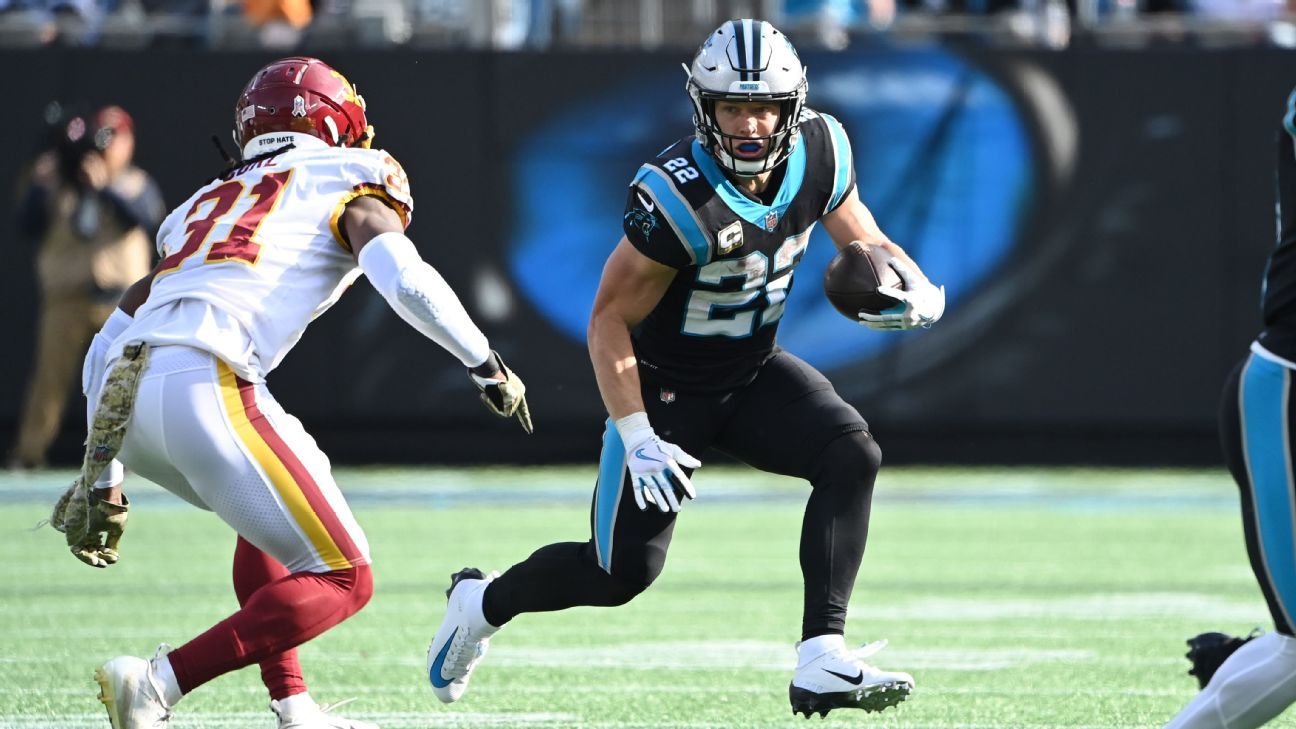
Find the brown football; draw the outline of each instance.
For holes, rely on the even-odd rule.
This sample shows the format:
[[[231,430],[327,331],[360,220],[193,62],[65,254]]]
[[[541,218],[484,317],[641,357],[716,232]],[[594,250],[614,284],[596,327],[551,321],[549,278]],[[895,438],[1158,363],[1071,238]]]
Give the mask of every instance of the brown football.
[[[854,241],[837,253],[829,263],[824,275],[824,287],[827,298],[838,311],[851,320],[858,321],[858,313],[862,311],[875,314],[896,304],[895,300],[877,293],[879,288],[892,288],[903,289],[903,282],[889,263],[894,257],[884,249]]]

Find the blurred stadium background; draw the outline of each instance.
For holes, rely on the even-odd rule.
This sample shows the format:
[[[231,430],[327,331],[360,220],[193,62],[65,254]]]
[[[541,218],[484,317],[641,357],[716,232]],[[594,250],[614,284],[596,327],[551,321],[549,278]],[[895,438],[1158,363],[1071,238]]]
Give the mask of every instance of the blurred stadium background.
[[[641,161],[691,128],[681,63],[707,31],[727,17],[761,13],[787,26],[810,69],[810,103],[841,118],[854,139],[861,193],[887,231],[949,289],[950,308],[940,327],[901,336],[869,334],[835,315],[823,299],[819,275],[831,252],[822,231],[800,270],[780,335],[782,344],[821,367],[871,422],[891,462],[969,463],[1215,464],[1214,413],[1219,385],[1257,328],[1258,282],[1273,237],[1272,144],[1289,90],[1295,15],[1270,0],[914,0],[898,3],[687,0],[315,0],[304,18],[276,0],[279,19],[263,19],[257,1],[0,0],[0,63],[6,68],[4,132],[15,148],[0,160],[0,217],[42,135],[41,111],[49,101],[122,104],[136,117],[137,163],[157,177],[171,206],[222,166],[208,137],[228,135],[233,99],[247,76],[269,58],[295,51],[321,55],[348,75],[368,99],[381,145],[405,163],[418,205],[411,236],[458,290],[499,348],[528,380],[538,433],[522,440],[478,409],[456,363],[405,327],[363,283],[312,329],[271,381],[277,394],[339,463],[589,462],[604,418],[583,345],[584,324],[602,262],[618,236],[624,187]],[[7,352],[0,370],[0,438],[12,442],[34,336],[33,244],[11,236],[0,278],[0,305],[10,314]],[[51,457],[68,465],[78,457],[80,418],[69,416]]]

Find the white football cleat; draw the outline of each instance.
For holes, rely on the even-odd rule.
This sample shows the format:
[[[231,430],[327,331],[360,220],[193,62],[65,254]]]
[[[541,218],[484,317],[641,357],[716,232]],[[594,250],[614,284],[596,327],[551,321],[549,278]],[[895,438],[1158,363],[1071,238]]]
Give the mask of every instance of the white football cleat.
[[[162,690],[154,675],[151,663],[141,658],[122,655],[109,661],[95,671],[95,679],[100,688],[99,699],[106,709],[113,729],[157,729],[167,727],[171,717],[170,708],[164,700]]]
[[[914,688],[914,679],[909,673],[884,671],[863,661],[886,646],[886,640],[875,641],[856,651],[846,650],[843,637],[833,635],[816,638],[798,645],[799,661],[789,688],[790,701],[794,715],[802,712],[807,717],[816,712],[823,716],[835,708],[857,708],[867,712],[878,712],[902,702]]]
[[[456,701],[465,693],[472,672],[486,652],[490,637],[499,629],[486,622],[482,610],[482,599],[487,586],[499,573],[484,574],[476,568],[465,568],[452,576],[451,586],[447,591],[448,603],[445,618],[429,646],[427,657],[428,678],[436,697],[446,704]]]
[[[271,708],[278,718],[278,729],[379,729],[378,725],[368,722],[346,718],[327,713],[354,700],[347,699],[333,704],[318,705],[312,701],[307,707],[291,710],[275,699],[271,701]]]

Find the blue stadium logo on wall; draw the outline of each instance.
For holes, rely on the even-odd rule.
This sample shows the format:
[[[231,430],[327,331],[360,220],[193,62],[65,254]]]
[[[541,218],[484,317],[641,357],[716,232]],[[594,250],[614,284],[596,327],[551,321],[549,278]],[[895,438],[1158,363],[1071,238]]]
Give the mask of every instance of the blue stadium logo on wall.
[[[998,311],[1019,302],[1038,253],[1042,236],[1022,234],[1044,204],[1058,195],[1069,172],[1075,145],[1045,144],[1035,130],[1075,124],[1056,82],[1024,61],[1004,64],[993,75],[945,49],[916,50],[812,55],[810,107],[838,118],[851,136],[859,193],[889,237],[904,247],[948,294],[945,321],[931,329],[884,336],[870,334],[835,311],[823,296],[820,278],[835,249],[821,225],[817,226],[798,270],[778,332],[779,344],[824,370],[879,366],[884,354],[898,347],[918,348],[922,353],[906,361],[944,362],[977,339],[976,331]],[[692,134],[691,109],[673,70],[667,69],[565,101],[519,142],[510,160],[513,191],[509,266],[516,288],[551,325],[574,342],[583,343],[589,314],[618,213],[625,211],[625,187],[641,164],[671,140]],[[624,221],[647,233],[659,223],[648,211],[632,210]],[[778,226],[776,215],[763,221],[767,230]],[[922,368],[904,367],[905,376],[917,375]],[[587,134],[590,127],[601,130],[596,141]]]

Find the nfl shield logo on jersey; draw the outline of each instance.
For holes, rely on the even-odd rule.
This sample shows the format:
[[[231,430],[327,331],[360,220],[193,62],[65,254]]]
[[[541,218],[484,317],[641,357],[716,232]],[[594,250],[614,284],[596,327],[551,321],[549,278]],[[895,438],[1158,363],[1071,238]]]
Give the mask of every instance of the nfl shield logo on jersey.
[[[772,210],[767,213],[764,222],[764,226],[768,232],[773,232],[777,225],[779,220],[778,212]]]
[[[659,396],[662,403],[671,404],[676,400],[676,393],[672,390],[662,388]]]

